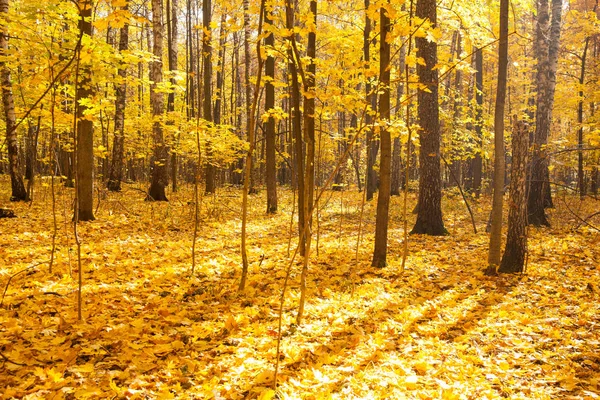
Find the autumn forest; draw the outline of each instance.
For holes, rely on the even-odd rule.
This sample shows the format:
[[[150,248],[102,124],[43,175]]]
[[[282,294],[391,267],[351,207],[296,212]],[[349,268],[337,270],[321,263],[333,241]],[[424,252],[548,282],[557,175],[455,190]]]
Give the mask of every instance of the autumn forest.
[[[0,0],[0,79],[3,110],[0,127],[0,399],[600,399],[600,128],[600,11],[595,0],[73,0]]]

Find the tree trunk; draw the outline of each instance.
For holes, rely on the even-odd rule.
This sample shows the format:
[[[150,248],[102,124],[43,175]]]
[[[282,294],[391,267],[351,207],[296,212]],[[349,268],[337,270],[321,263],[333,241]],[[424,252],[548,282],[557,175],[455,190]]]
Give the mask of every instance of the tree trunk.
[[[91,65],[87,62],[80,62],[79,79],[76,91],[76,99],[75,103],[77,123],[76,124],[76,155],[77,159],[76,178],[78,209],[75,214],[75,218],[80,221],[89,221],[94,220],[93,207],[94,162],[93,151],[93,121],[86,117],[87,106],[81,102],[93,97],[91,77]],[[92,25],[91,20],[93,4],[91,0],[84,0],[79,2],[80,12],[79,29],[83,34],[91,37],[92,33]],[[87,49],[82,49],[82,51],[87,51]]]
[[[203,118],[209,122],[213,122],[212,113],[212,88],[211,84],[212,80],[212,47],[211,42],[212,30],[211,26],[212,8],[212,0],[203,0],[203,34],[202,38],[203,72]],[[205,172],[205,193],[209,194],[215,192],[215,167],[212,155],[212,145],[209,137],[206,142],[206,156],[207,160]]]
[[[153,122],[152,128],[153,132],[154,146],[151,184],[148,193],[147,201],[168,201],[164,188],[168,185],[168,175],[167,166],[168,154],[164,139],[163,129],[160,120],[163,115],[164,109],[164,102],[163,93],[156,88],[163,80],[162,66],[163,44],[162,0],[152,0],[153,44],[153,53],[155,58],[151,64],[150,69],[150,98],[152,110]]]
[[[390,44],[387,37],[390,33],[390,20],[385,7],[380,7],[380,75],[379,116],[381,121],[380,138],[381,143],[380,176],[380,184],[377,205],[374,252],[373,255],[372,266],[381,268],[386,266],[387,244],[391,182],[391,136],[389,130],[384,127],[390,119]]]
[[[500,30],[499,53],[498,78],[494,119],[494,156],[493,199],[491,219],[490,241],[488,257],[488,266],[486,273],[491,275],[496,273],[496,269],[500,262],[501,253],[503,196],[505,160],[504,143],[504,120],[507,78],[508,50],[508,0],[501,0],[500,5]]]
[[[0,33],[0,55],[2,59],[0,62],[0,82],[2,86],[2,98],[3,102],[6,126],[6,139],[8,147],[8,159],[9,163],[8,167],[11,180],[11,184],[12,192],[10,201],[28,201],[29,199],[20,170],[16,126],[16,119],[14,101],[10,71],[4,59],[8,51],[8,33],[3,30]],[[9,0],[0,0],[0,16],[8,14],[9,6]]]
[[[300,93],[298,71],[294,55],[293,49],[290,48],[288,52],[288,64],[291,74],[291,89],[292,126],[294,146],[295,166],[296,167],[295,176],[298,195],[298,224],[299,234],[301,238],[299,251],[300,255],[304,255],[306,241],[304,237],[304,230],[306,221],[303,210],[305,201],[304,154],[302,134],[302,116],[300,108]],[[286,0],[286,29],[293,30],[295,23],[295,12],[292,0]]]
[[[391,196],[399,196],[402,178],[402,167],[401,154],[402,144],[399,136],[396,136],[393,141],[391,181]],[[400,80],[397,87],[397,94],[395,111],[400,115],[402,110],[401,103],[402,105],[402,97],[404,93],[404,85],[403,80]],[[406,58],[406,46],[403,44],[400,49],[398,71],[402,72],[405,70]]]
[[[508,227],[506,247],[500,265],[498,272],[507,273],[523,272],[525,261],[525,257],[527,250],[527,240],[526,225],[527,221],[526,204],[526,177],[528,142],[529,134],[527,125],[522,121],[518,121],[515,117],[512,139],[512,154]]]
[[[413,234],[446,235],[447,231],[443,224],[441,204],[440,135],[438,92],[437,45],[434,41],[430,41],[425,38],[420,37],[415,39],[418,50],[416,55],[424,60],[425,65],[417,64],[417,72],[420,83],[427,85],[427,90],[418,90],[418,114],[420,130],[419,137],[421,146],[419,157],[420,164],[418,210],[417,220],[411,232]],[[429,19],[433,27],[437,25],[436,0],[417,0],[416,11],[417,18]]]
[[[277,213],[277,176],[276,153],[275,149],[276,145],[275,119],[270,115],[265,125],[266,153],[266,176],[267,198],[267,213]],[[275,89],[273,82],[275,75],[275,58],[268,51],[265,66],[265,75],[266,79],[265,86],[265,110],[268,112],[275,107]],[[274,34],[269,30],[264,42],[267,49],[274,46]],[[271,12],[265,8],[265,24],[268,26],[272,25]]]
[[[123,178],[124,162],[124,132],[125,112],[127,93],[127,87],[126,83],[128,63],[120,64],[117,72],[118,80],[115,85],[115,105],[114,134],[112,154],[112,159],[107,186],[108,190],[117,192],[121,190],[121,182]],[[120,30],[119,52],[124,52],[128,50],[129,43],[129,26],[126,22]],[[122,9],[127,12],[127,3]]]
[[[476,197],[479,197],[481,192],[482,172],[482,145],[483,137],[482,133],[483,123],[483,51],[479,48],[474,49],[475,67],[475,101],[476,105],[475,116],[475,125],[476,145],[475,154],[471,162],[472,180],[471,188]]]
[[[366,183],[366,201],[372,200],[374,194],[377,190],[377,174],[374,169],[379,148],[379,143],[374,137],[372,122],[373,118],[370,111],[375,111],[376,107],[376,96],[370,83],[367,81],[365,85],[366,100],[370,109],[365,116],[365,124],[367,128],[366,138],[367,146],[367,160]],[[372,25],[371,20],[368,16],[368,10],[370,6],[370,0],[364,0],[365,10],[365,23],[363,43],[363,56],[365,65],[368,67],[370,62],[370,55],[371,35]]]
[[[536,124],[534,138],[531,171],[531,180],[528,193],[528,223],[537,226],[550,226],[545,213],[545,208],[552,205],[550,193],[549,180],[548,160],[545,148],[550,133],[552,118],[552,112],[556,82],[556,76],[559,44],[560,40],[560,27],[562,15],[562,0],[552,0],[552,20],[549,26],[548,0],[537,0],[538,16],[536,30],[537,85],[538,90],[536,103]]]
[[[178,69],[178,7],[177,0],[167,0],[167,4],[166,8],[167,14],[167,27],[168,39],[167,37],[169,71],[173,72]],[[177,176],[178,168],[177,145],[179,140],[177,132],[173,138],[173,145],[171,149],[170,163],[171,175],[171,181],[172,191],[176,192],[178,188]],[[177,83],[173,75],[170,80],[172,88],[167,98],[167,113],[173,113],[175,110],[175,94],[174,89]],[[173,118],[170,114],[167,123],[172,126],[175,122]]]

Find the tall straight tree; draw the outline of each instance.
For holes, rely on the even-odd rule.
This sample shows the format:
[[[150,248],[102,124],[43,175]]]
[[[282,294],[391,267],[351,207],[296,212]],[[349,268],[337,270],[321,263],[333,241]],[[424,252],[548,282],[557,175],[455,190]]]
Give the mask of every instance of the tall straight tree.
[[[440,132],[438,93],[437,46],[436,41],[431,41],[423,37],[417,37],[415,41],[417,48],[417,57],[424,59],[424,64],[418,63],[417,72],[420,83],[427,86],[427,90],[419,89],[418,94],[418,119],[420,128],[419,137],[421,147],[419,157],[420,166],[419,183],[418,213],[416,222],[411,233],[416,234],[443,235],[447,234],[442,218],[441,201]],[[418,18],[429,20],[433,29],[437,23],[436,0],[417,0],[415,13]]]
[[[107,185],[108,190],[113,191],[121,191],[121,182],[123,178],[124,162],[124,138],[125,112],[127,93],[127,87],[126,82],[128,67],[128,63],[120,63],[117,71],[118,79],[115,85],[115,104],[114,133],[112,155],[111,165]],[[129,42],[129,24],[126,22],[120,29],[119,47],[118,48],[119,52],[123,52],[128,50]],[[128,4],[124,5],[122,10],[127,12],[128,8]]]
[[[491,221],[490,240],[488,258],[488,268],[486,273],[491,275],[496,273],[496,269],[500,262],[501,253],[503,197],[505,166],[504,137],[504,121],[507,80],[508,48],[508,4],[509,0],[501,0],[500,5],[500,22],[498,78],[494,119],[494,164],[493,187],[493,197]]]
[[[551,0],[552,14],[550,24],[549,5],[548,0],[537,0],[537,18],[535,48],[535,54],[537,61],[537,73],[536,124],[534,136],[531,170],[531,179],[528,194],[528,223],[537,226],[549,226],[549,222],[545,213],[545,207],[553,204],[550,196],[548,160],[545,148],[551,128],[558,59],[563,0]]]
[[[94,220],[93,207],[93,182],[94,178],[93,135],[93,121],[85,116],[87,109],[86,100],[91,99],[94,94],[91,79],[91,63],[80,61],[75,103],[76,111],[76,165],[77,210],[75,214],[76,219],[80,221],[87,221]],[[91,37],[92,33],[92,23],[91,18],[93,5],[91,0],[80,0],[78,4],[80,18],[79,21],[79,32],[85,36]]]
[[[475,48],[473,57],[475,62],[475,122],[475,133],[476,151],[471,163],[471,189],[476,196],[479,197],[481,189],[482,173],[482,141],[483,115],[483,54],[481,48]]]
[[[377,204],[375,239],[374,251],[373,255],[372,266],[381,268],[386,266],[387,244],[389,213],[389,209],[391,186],[391,162],[392,150],[391,135],[385,124],[390,120],[390,45],[388,37],[390,33],[390,19],[385,7],[380,7],[380,45],[379,58],[380,64],[379,68],[380,72],[379,105],[379,117],[382,122],[380,125],[380,139],[381,147],[380,170],[379,174],[380,182]]]
[[[178,5],[177,0],[167,0],[166,8],[167,16],[167,29],[168,63],[169,71],[173,74],[178,68]],[[172,149],[171,156],[171,181],[172,189],[175,193],[177,189],[177,180],[178,164],[177,149]],[[167,98],[167,113],[171,113],[175,111],[175,93],[172,89]],[[175,75],[172,75],[170,79],[171,86],[175,88],[176,82]],[[168,124],[174,124],[173,117],[169,116]],[[176,133],[173,141],[176,142]]]
[[[277,208],[276,165],[276,142],[275,119],[270,115],[265,126],[266,152],[265,156],[266,160],[266,176],[267,198],[267,213],[273,213],[277,212]],[[273,82],[275,75],[275,60],[271,51],[267,51],[267,55],[265,63],[265,75],[266,79],[265,86],[265,110],[268,112],[275,107],[275,88]],[[274,47],[274,36],[272,30],[271,10],[268,6],[265,10],[265,28],[267,36],[263,39],[266,47]]]
[[[367,148],[366,194],[366,199],[371,201],[377,188],[377,174],[374,168],[379,148],[379,143],[374,137],[372,124],[373,120],[372,112],[376,110],[376,97],[371,84],[368,80],[365,84],[365,90],[366,100],[372,111],[367,113],[365,117],[365,123],[368,128],[366,136]],[[369,16],[370,0],[364,0],[365,12],[365,24],[363,40],[363,58],[366,68],[369,68],[370,58],[370,49],[372,41],[371,37],[372,27],[372,22]]]
[[[209,123],[213,123],[212,112],[212,43],[211,45],[212,33],[211,21],[212,15],[212,0],[203,0],[202,4],[203,10],[202,18],[203,20],[202,52],[203,60],[203,106],[203,110],[202,114],[204,119]],[[212,160],[212,146],[210,140],[207,140],[206,147],[207,154],[205,191],[207,194],[215,192],[215,167]]]
[[[14,101],[10,71],[6,64],[5,58],[8,51],[8,35],[4,21],[9,9],[9,0],[0,0],[0,16],[3,20],[0,32],[0,83],[2,86],[2,97],[6,126],[6,137],[8,146],[9,170],[12,192],[11,201],[26,201],[29,199],[20,170],[16,126],[16,119]]]
[[[168,177],[167,164],[168,154],[164,139],[164,135],[161,120],[164,110],[164,99],[163,92],[157,89],[159,84],[163,82],[163,64],[162,60],[163,52],[163,41],[164,31],[162,14],[163,8],[162,0],[152,0],[152,17],[153,49],[154,60],[152,62],[150,68],[150,97],[153,120],[152,130],[153,132],[154,146],[151,185],[148,191],[148,195],[147,200],[154,201],[168,201],[166,196],[165,189],[168,184]]]

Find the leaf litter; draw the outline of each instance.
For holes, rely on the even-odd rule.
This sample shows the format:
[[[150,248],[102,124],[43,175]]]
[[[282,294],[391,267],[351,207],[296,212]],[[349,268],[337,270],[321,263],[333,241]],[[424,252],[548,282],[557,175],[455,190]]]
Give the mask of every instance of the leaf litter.
[[[555,398],[594,399],[600,397],[600,340],[599,285],[600,235],[587,225],[574,229],[579,221],[559,206],[552,214],[553,229],[531,229],[527,270],[522,276],[484,277],[488,238],[485,233],[474,234],[459,199],[448,195],[443,202],[449,237],[411,236],[406,270],[401,272],[402,222],[400,199],[392,198],[387,269],[369,268],[374,228],[374,203],[365,204],[363,234],[357,261],[355,253],[362,197],[356,192],[333,193],[320,211],[318,252],[312,252],[306,316],[302,325],[294,325],[299,292],[299,259],[293,267],[291,284],[284,306],[282,342],[277,390],[273,390],[279,302],[287,265],[292,193],[280,191],[280,212],[274,216],[264,214],[264,195],[251,196],[249,233],[250,275],[246,293],[236,293],[242,263],[239,253],[240,209],[237,190],[223,189],[216,196],[203,198],[196,274],[190,278],[193,207],[189,188],[173,195],[169,204],[149,204],[131,193],[110,194],[99,204],[95,222],[80,224],[83,260],[83,322],[76,321],[77,265],[68,209],[70,191],[59,195],[57,248],[53,274],[48,273],[53,225],[48,193],[31,205],[14,204],[18,219],[0,220],[0,283],[3,289],[14,274],[0,308],[0,383],[3,398],[97,399],[101,398],[312,399],[551,399]],[[481,229],[486,218],[489,199],[474,200]],[[593,213],[594,202],[579,203],[579,211]]]

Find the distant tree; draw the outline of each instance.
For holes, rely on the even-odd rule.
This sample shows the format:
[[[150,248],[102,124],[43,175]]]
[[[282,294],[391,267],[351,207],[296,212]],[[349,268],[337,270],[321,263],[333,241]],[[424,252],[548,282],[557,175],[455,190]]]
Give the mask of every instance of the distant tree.
[[[202,115],[205,120],[211,123],[213,122],[212,109],[212,44],[211,46],[212,32],[211,22],[212,14],[212,0],[203,0],[202,5],[203,15],[202,13],[203,25],[202,46],[203,68],[203,86],[202,84],[203,96]],[[207,140],[206,149],[207,157],[205,183],[205,191],[207,194],[214,193],[216,188],[215,181],[215,175],[216,169],[213,163],[212,145],[209,139]]]
[[[151,82],[150,91],[150,98],[152,110],[153,122],[152,126],[154,145],[151,185],[148,191],[148,200],[153,201],[168,201],[166,196],[165,189],[168,183],[167,162],[168,157],[167,148],[165,144],[162,125],[160,120],[164,111],[164,97],[162,92],[156,89],[163,80],[162,62],[163,50],[163,42],[164,30],[162,16],[163,4],[162,0],[152,0],[152,19],[153,49],[154,59],[151,64],[150,69],[150,78]]]
[[[273,213],[277,212],[277,199],[276,174],[277,170],[276,161],[276,142],[275,119],[270,115],[265,125],[266,154],[265,152],[267,197],[267,213]],[[268,111],[275,107],[275,88],[273,82],[275,75],[275,59],[272,54],[268,51],[265,63],[265,77],[267,78],[265,84],[265,110]],[[271,16],[272,11],[267,8],[265,10],[265,23],[269,29],[264,41],[265,46],[274,46],[274,36],[270,27],[272,23]]]
[[[121,191],[121,182],[123,178],[124,162],[124,139],[125,111],[127,95],[127,88],[126,81],[128,69],[128,63],[121,63],[117,69],[118,80],[115,84],[115,101],[114,134],[111,165],[107,185],[108,190],[113,191]],[[126,22],[120,29],[119,47],[118,48],[120,52],[128,51],[129,45],[129,24]],[[127,3],[123,8],[124,12],[128,10]]]

